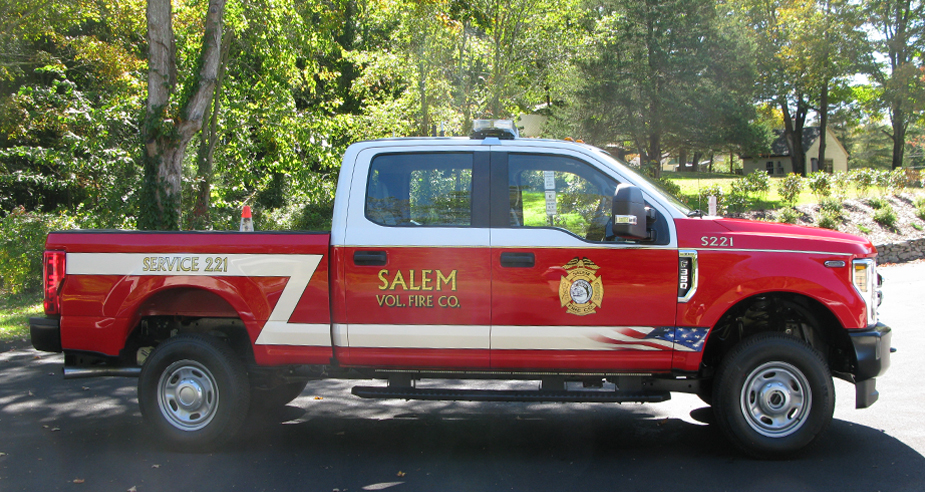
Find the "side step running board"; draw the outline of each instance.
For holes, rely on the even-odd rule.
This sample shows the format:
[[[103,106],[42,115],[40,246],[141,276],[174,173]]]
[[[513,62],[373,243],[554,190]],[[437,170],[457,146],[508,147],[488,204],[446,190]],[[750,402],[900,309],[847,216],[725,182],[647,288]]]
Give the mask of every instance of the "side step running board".
[[[463,401],[552,402],[662,402],[670,399],[670,393],[666,391],[541,391],[495,390],[437,389],[423,389],[407,387],[379,387],[357,386],[352,388],[352,394],[364,398],[384,398],[414,400],[459,400]]]

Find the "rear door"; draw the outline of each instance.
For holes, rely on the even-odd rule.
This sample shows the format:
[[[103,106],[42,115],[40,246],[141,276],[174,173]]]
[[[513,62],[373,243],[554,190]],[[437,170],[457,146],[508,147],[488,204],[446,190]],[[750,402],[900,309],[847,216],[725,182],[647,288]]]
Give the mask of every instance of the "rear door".
[[[456,149],[441,147],[439,151],[426,148],[383,151],[372,149],[360,153],[354,173],[347,219],[346,244],[337,254],[343,269],[344,313],[334,326],[337,357],[344,364],[376,367],[485,368],[489,366],[490,294],[488,207],[489,149],[466,146]]]
[[[491,265],[492,277],[492,367],[500,369],[542,369],[636,371],[668,370],[671,365],[678,286],[678,254],[671,237],[672,231],[664,215],[660,214],[656,226],[660,235],[655,242],[643,243],[605,240],[616,178],[592,166],[585,155],[565,150],[541,153],[533,152],[496,152],[492,159]]]

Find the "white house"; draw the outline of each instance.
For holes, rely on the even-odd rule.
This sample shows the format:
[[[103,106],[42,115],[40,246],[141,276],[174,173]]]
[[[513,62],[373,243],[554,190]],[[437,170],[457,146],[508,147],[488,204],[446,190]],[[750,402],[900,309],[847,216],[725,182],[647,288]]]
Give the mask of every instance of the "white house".
[[[820,166],[818,159],[820,136],[820,127],[806,127],[803,131],[803,146],[805,150],[805,168],[808,173],[821,170],[831,173],[837,171],[848,172],[848,153],[828,127],[826,133],[826,150],[825,163]],[[771,144],[771,153],[766,155],[742,157],[744,174],[748,174],[756,170],[763,170],[774,176],[781,176],[794,172],[785,136],[780,132],[778,138]]]

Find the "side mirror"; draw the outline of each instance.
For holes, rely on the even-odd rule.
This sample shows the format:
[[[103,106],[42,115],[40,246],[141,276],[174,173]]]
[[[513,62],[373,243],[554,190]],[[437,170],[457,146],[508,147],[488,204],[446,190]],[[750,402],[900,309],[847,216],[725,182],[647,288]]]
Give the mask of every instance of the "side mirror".
[[[612,205],[612,229],[613,235],[624,239],[639,240],[645,240],[649,238],[647,231],[647,220],[648,216],[642,193],[637,187],[629,184],[621,184],[615,189]]]

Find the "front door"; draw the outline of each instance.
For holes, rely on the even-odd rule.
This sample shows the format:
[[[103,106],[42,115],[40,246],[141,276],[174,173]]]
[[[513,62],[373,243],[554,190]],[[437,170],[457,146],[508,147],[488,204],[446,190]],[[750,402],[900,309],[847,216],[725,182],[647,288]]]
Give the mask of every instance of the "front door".
[[[660,215],[657,227],[662,236],[647,244],[605,239],[616,180],[574,155],[497,152],[492,159],[491,269],[492,273],[492,367],[499,369],[549,369],[609,371],[654,371],[670,369],[678,288],[678,251],[671,246],[666,219]]]

